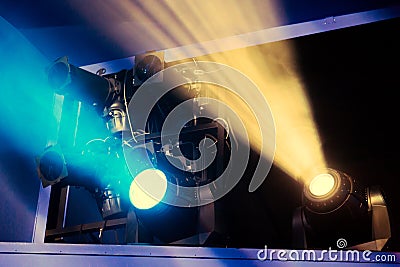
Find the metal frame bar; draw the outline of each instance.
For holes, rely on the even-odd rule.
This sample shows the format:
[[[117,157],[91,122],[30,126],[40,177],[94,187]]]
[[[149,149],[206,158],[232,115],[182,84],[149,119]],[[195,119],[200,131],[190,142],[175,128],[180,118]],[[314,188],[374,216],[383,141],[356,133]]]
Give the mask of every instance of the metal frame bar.
[[[165,62],[171,62],[210,54],[220,52],[268,43],[290,39],[298,37],[340,29],[400,17],[400,6],[395,6],[386,8],[337,16],[329,17],[317,20],[269,28],[262,30],[199,43],[168,49],[164,50],[164,58]],[[94,73],[101,68],[105,68],[108,73],[118,72],[122,69],[131,69],[135,61],[135,56],[83,66],[81,68]]]
[[[117,229],[125,226],[127,222],[126,218],[117,219],[84,224],[73,226],[63,228],[53,229],[46,230],[46,237],[51,239],[78,234],[81,234],[100,231],[101,228],[103,231]]]
[[[37,206],[34,224],[32,238],[32,243],[44,243],[45,239],[45,234],[47,222],[48,212],[50,201],[51,191],[51,187],[42,188],[44,186],[40,183]],[[50,133],[49,134],[46,146],[53,145],[57,143],[59,134],[61,117],[62,113],[62,108],[64,100],[64,97],[60,95],[54,94],[53,99],[53,114],[56,119],[57,126],[55,131]]]
[[[0,266],[90,266],[188,266],[207,266],[211,267],[232,266],[236,266],[240,267],[247,266],[293,266],[317,266],[321,264],[328,266],[343,266],[344,262],[347,266],[381,266],[383,263],[362,260],[355,262],[334,261],[329,260],[328,253],[322,254],[321,250],[315,250],[317,257],[324,255],[319,261],[283,261],[278,259],[278,253],[275,253],[271,260],[262,261],[258,259],[260,251],[271,253],[271,249],[216,248],[194,247],[170,246],[130,245],[92,245],[70,244],[50,244],[10,243],[0,243]],[[397,258],[388,265],[392,266],[400,264],[400,252],[371,252],[369,258],[373,259],[377,255],[393,255]],[[302,253],[301,249],[296,252]]]
[[[46,228],[63,228],[65,224],[65,219],[68,201],[69,191],[68,186],[62,188],[57,186],[52,186],[44,188],[40,185],[37,209],[34,228],[32,238],[32,242],[37,243],[42,243],[46,241]],[[47,146],[57,144],[60,140],[62,145],[65,147],[73,147],[75,143],[77,129],[80,112],[80,103],[70,98],[54,94],[53,103],[53,114],[57,121],[57,130],[54,132],[49,134],[48,139]],[[76,113],[76,117],[65,119],[62,112],[66,110]]]

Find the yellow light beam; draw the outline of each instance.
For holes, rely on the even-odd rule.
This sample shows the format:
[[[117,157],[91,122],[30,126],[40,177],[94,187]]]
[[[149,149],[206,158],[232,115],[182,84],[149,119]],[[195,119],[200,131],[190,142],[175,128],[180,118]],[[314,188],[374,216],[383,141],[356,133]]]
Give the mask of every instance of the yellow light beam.
[[[233,0],[217,2],[209,0],[203,1],[144,1],[135,6],[131,1],[107,2],[100,2],[98,7],[85,7],[80,1],[74,0],[72,4],[91,24],[97,27],[100,32],[105,31],[105,35],[115,41],[116,47],[129,51],[130,47],[151,43],[156,47],[170,48],[192,43],[199,43],[209,40],[265,29],[266,25],[277,26],[283,18],[281,8],[273,1],[264,1],[252,0],[245,3],[239,0]],[[270,106],[274,117],[276,129],[276,151],[274,159],[274,163],[294,178],[304,181],[309,178],[311,169],[325,167],[326,163],[321,148],[321,144],[305,89],[296,70],[296,61],[289,41],[283,41],[274,43],[216,53],[204,51],[208,55],[196,58],[199,60],[208,60],[226,64],[239,70],[255,82],[264,95]],[[259,130],[254,117],[249,109],[237,98],[228,94],[214,95],[220,97],[222,101],[235,108],[245,122],[250,136],[252,147],[260,151],[261,142]],[[107,17],[112,18],[120,17],[127,20],[114,29],[107,26],[108,20],[96,15],[97,8],[110,10]],[[134,32],[146,33],[135,37]],[[268,159],[272,155],[260,155]],[[141,31],[135,31],[134,27],[139,27]],[[233,81],[235,77],[225,77]],[[268,17],[264,16],[267,9]],[[223,46],[217,49],[223,51]]]

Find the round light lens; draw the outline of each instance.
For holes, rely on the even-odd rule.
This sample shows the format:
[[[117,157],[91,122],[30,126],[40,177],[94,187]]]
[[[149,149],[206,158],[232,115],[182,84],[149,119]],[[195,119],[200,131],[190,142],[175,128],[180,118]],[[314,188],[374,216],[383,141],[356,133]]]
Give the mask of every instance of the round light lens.
[[[318,197],[324,196],[328,194],[333,190],[335,185],[335,181],[334,177],[330,174],[326,173],[322,174],[320,174],[313,178],[313,179],[309,185],[309,189],[311,194]]]
[[[157,205],[163,198],[166,192],[167,188],[167,180],[166,175],[162,171],[155,169],[148,169],[141,172],[135,177],[130,186],[129,195],[130,201],[136,208],[141,209],[149,209]]]

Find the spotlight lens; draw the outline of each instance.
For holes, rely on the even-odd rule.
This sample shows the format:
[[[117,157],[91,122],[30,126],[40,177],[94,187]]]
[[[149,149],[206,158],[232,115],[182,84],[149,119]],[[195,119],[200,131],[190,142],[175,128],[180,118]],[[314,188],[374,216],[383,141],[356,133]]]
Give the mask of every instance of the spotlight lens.
[[[320,174],[315,177],[314,177],[309,186],[309,191],[310,189],[311,194],[318,197],[326,195],[332,191],[334,187],[335,183],[335,181],[334,177],[330,174],[324,173],[326,174]]]
[[[58,63],[54,64],[49,71],[48,77],[51,88],[52,87],[55,89],[62,89],[62,87],[67,81],[69,71],[68,67],[69,66],[62,62],[56,62]]]
[[[156,56],[152,55],[147,55],[137,64],[136,69],[136,74],[140,81],[144,82],[146,80],[162,69],[162,63],[160,59]]]
[[[63,169],[63,159],[60,154],[57,153],[53,151],[49,151],[44,154],[40,160],[39,167],[39,169],[45,179],[51,182],[53,182],[59,178],[62,173]]]
[[[130,186],[129,197],[131,202],[136,208],[141,209],[149,209],[157,205],[163,198],[166,192],[167,186],[167,180],[166,176],[162,171],[155,169],[148,169],[141,172],[135,177]]]

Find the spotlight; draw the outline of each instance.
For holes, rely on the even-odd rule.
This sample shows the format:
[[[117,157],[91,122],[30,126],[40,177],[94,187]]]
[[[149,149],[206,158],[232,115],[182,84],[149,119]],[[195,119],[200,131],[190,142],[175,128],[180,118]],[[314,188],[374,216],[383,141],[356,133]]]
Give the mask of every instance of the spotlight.
[[[49,146],[36,160],[38,173],[42,183],[43,187],[52,186],[56,185],[61,187],[68,186],[77,186],[85,188],[92,194],[96,201],[99,211],[104,219],[110,219],[120,217],[126,214],[129,201],[127,189],[132,179],[126,166],[119,143],[118,138],[109,138],[105,139],[94,139],[88,142],[82,151],[70,150],[66,153],[62,151],[59,145]]]
[[[45,148],[40,156],[36,157],[36,163],[38,175],[44,187],[55,185],[64,186],[70,185],[77,186],[93,186],[93,188],[99,185],[100,183],[96,181],[96,167],[94,159],[82,153],[64,153],[58,144]]]
[[[129,187],[129,200],[134,207],[138,209],[150,209],[157,205],[163,198],[166,192],[167,186],[167,175],[162,171],[154,167],[157,166],[157,158],[155,152],[154,145],[151,141],[141,145],[129,146],[125,151],[125,158],[128,163],[129,161],[128,167],[133,177]]]
[[[136,208],[141,209],[150,209],[157,205],[158,203],[162,201],[167,189],[167,179],[165,173],[160,170],[154,169],[148,169],[141,172],[135,177],[130,186],[129,193],[129,197],[131,202]]]
[[[309,183],[305,183],[303,194],[303,205],[295,210],[292,223],[293,229],[293,245],[297,248],[323,248],[334,246],[337,240],[344,238],[347,242],[349,247],[358,249],[381,250],[390,236],[390,227],[389,218],[386,206],[381,190],[376,187],[368,187],[360,183],[344,172],[328,168],[321,171],[312,178]]]
[[[311,182],[309,186],[309,190],[312,195],[316,197],[322,197],[326,196],[333,191],[335,184],[335,179],[331,174],[323,173],[325,174],[320,174],[315,177],[314,178]]]
[[[161,71],[164,67],[164,53],[159,51],[155,52],[149,52],[135,56],[135,66],[133,70],[134,72],[134,85],[139,86],[156,73]]]
[[[68,62],[68,58],[65,56],[54,61],[47,69],[48,81],[50,86],[58,93],[62,95],[68,95],[77,100],[85,102],[94,106],[99,106],[101,109],[105,106],[109,105],[112,99],[114,91],[120,91],[120,84],[117,80],[100,76],[77,67]]]
[[[36,158],[36,162],[38,175],[41,180],[43,187],[47,187],[47,186],[59,183],[60,181],[68,176],[65,159],[58,146],[48,146],[41,155]]]
[[[307,212],[320,214],[333,212],[345,204],[351,206],[351,213],[358,211],[363,212],[367,207],[365,192],[366,191],[359,187],[355,180],[343,172],[339,172],[333,169],[328,168],[313,178],[310,183],[306,184],[304,188],[304,201]],[[358,208],[353,210],[353,206]]]

